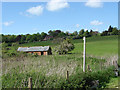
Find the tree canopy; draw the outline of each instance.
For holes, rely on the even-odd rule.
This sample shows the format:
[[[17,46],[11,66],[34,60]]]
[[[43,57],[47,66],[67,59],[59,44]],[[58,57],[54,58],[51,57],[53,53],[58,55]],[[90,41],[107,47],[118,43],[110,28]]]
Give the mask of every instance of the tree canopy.
[[[65,32],[64,32],[60,30],[49,30],[48,33],[43,32],[39,33],[39,32],[35,34],[18,35],[5,35],[1,34],[2,38],[2,42],[8,43],[12,43],[17,42],[21,44],[29,42],[44,41],[46,37],[46,40],[51,40],[59,38],[65,38],[76,39],[80,39],[85,36],[88,37],[89,37],[100,34],[101,36],[114,35],[118,35],[119,32],[120,34],[120,29],[119,31],[116,27],[112,27],[111,24],[108,28],[108,30],[105,30],[101,33],[97,32],[99,31],[89,30],[91,31],[86,30],[86,31],[83,29],[82,28],[79,32],[75,31],[73,33],[67,32],[69,31]]]

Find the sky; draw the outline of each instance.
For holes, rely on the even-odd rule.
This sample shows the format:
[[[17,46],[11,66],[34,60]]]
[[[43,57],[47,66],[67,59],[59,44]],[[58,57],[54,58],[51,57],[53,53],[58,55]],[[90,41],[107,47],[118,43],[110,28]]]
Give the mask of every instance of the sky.
[[[50,2],[3,2],[2,5],[2,34],[16,34],[14,35],[23,34],[33,34],[39,32],[39,33],[43,32],[47,33],[50,30],[60,30],[65,32],[68,31],[72,33],[72,32],[77,31],[79,32],[81,29],[98,31],[101,32],[108,29],[109,25],[110,25],[114,27],[118,27],[118,3],[116,2],[91,2],[91,0],[89,0],[86,2],[68,2],[65,0],[56,0],[56,2],[53,0],[48,1]]]

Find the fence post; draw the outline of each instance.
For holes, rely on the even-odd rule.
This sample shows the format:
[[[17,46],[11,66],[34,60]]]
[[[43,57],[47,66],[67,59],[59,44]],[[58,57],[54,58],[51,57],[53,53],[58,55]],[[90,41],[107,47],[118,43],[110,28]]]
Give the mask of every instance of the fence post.
[[[67,71],[66,78],[68,81],[69,79],[69,71]]]
[[[28,88],[30,88],[30,90],[32,89],[32,78],[30,77],[28,81]]]
[[[90,67],[89,64],[87,68],[88,70],[89,71],[90,71]]]
[[[113,64],[114,66],[114,62],[113,60]]]
[[[87,70],[91,72],[92,72],[92,69],[91,69],[89,64],[88,63]]]
[[[84,46],[83,55],[83,72],[85,72],[85,65],[86,53],[86,40],[84,36],[83,38],[84,42]]]
[[[116,60],[115,62],[115,66],[118,70],[118,64]]]
[[[102,63],[103,65],[103,63],[101,61],[100,66],[101,71],[103,66]]]

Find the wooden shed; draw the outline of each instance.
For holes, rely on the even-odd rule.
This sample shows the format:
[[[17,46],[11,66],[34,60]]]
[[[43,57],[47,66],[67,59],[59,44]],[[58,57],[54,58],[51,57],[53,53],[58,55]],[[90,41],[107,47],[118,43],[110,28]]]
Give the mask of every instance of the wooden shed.
[[[17,51],[20,51],[33,54],[44,55],[51,55],[52,54],[51,47],[49,46],[38,46],[34,47],[19,47]]]

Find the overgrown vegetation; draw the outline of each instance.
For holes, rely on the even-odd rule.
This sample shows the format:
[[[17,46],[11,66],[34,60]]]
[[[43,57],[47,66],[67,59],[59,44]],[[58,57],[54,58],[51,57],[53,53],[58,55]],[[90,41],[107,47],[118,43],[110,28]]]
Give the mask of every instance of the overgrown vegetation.
[[[76,55],[66,55],[58,56],[60,55],[46,56],[42,56],[34,57],[30,56],[22,57],[17,57],[6,59],[4,59],[3,64],[3,72],[2,81],[3,88],[27,88],[28,82],[28,78],[32,76],[33,88],[79,88],[86,89],[91,88],[95,85],[94,84],[93,82],[97,80],[99,83],[97,87],[94,88],[105,88],[106,84],[107,83],[108,83],[111,77],[114,77],[114,74],[112,64],[110,65],[106,63],[108,62],[104,59],[100,59],[89,57],[86,60],[86,73],[83,73],[82,70],[82,58],[79,54],[74,54]],[[66,79],[66,71],[69,71],[69,80]],[[88,70],[87,67],[89,64],[91,71]]]
[[[23,44],[15,43],[16,42],[10,43],[2,43],[2,45],[3,71],[2,80],[3,88],[27,88],[28,84],[28,78],[32,76],[33,82],[33,88],[80,88],[84,89],[97,88],[105,88],[109,85],[107,84],[112,77],[113,79],[115,75],[113,71],[115,67],[114,66],[112,62],[113,61],[117,61],[118,59],[117,52],[118,54],[118,37],[117,35],[115,36],[96,36],[90,37],[86,39],[87,43],[86,44],[87,55],[86,60],[86,73],[83,73],[82,68],[83,60],[82,56],[83,46],[82,39],[78,39],[72,40],[71,41],[74,45],[74,50],[73,50],[68,53],[64,55],[56,55],[53,51],[53,55],[47,56],[41,56],[28,54],[20,52],[17,52],[17,48],[20,46],[45,46],[50,45],[55,50],[55,46],[59,46],[59,42],[53,40],[51,41],[31,42]],[[69,80],[66,79],[66,72],[69,71]],[[65,41],[63,39],[59,38],[61,42]],[[69,44],[70,43],[66,42],[67,43]]]
[[[74,49],[74,44],[71,43],[70,40],[64,40],[64,41],[60,43],[60,45],[55,47],[55,52],[59,54],[66,54]]]

